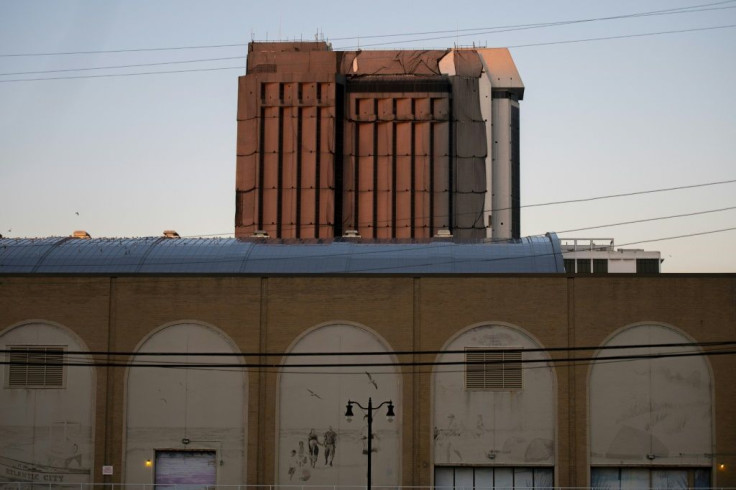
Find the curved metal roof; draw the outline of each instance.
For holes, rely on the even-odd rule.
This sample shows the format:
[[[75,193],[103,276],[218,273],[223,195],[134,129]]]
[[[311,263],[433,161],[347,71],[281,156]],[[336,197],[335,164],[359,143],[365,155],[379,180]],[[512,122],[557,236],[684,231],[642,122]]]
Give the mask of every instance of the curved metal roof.
[[[415,243],[364,242],[344,239],[318,243],[292,243],[258,240],[186,238],[176,239],[160,237],[83,239],[68,237],[55,237],[31,239],[0,238],[0,274],[161,274],[174,273],[197,274],[343,274],[492,273],[562,273],[564,269],[559,240],[554,233],[543,236],[529,237],[510,242],[455,242],[443,240]]]

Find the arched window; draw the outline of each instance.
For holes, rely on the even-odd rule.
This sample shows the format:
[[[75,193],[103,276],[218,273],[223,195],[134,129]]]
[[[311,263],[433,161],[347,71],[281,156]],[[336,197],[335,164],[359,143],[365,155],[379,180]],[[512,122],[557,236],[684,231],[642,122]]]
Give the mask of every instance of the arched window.
[[[674,346],[665,344],[688,344],[693,341],[672,327],[660,325],[637,325],[621,330],[606,341],[597,355],[590,373],[590,440],[591,486],[610,489],[676,488],[709,487],[712,463],[712,381],[709,367],[699,348],[691,346]],[[622,358],[606,361],[611,356]]]
[[[244,367],[197,367],[192,364],[234,364],[241,360],[236,356],[219,356],[215,354],[239,354],[233,342],[216,328],[196,323],[182,323],[165,327],[150,335],[140,346],[127,373],[125,483],[181,484],[210,486],[217,484],[240,484],[245,479],[247,392],[247,377]],[[172,367],[135,367],[135,363],[157,364]],[[162,355],[142,355],[150,353],[185,353],[180,356]],[[201,356],[196,353],[214,354]]]
[[[395,486],[401,483],[400,431],[401,423],[400,375],[395,366],[356,366],[356,364],[387,364],[395,361],[385,343],[376,334],[361,326],[342,324],[332,324],[313,329],[297,340],[289,354],[322,353],[341,354],[334,356],[288,356],[281,370],[279,386],[278,462],[276,480],[279,484],[332,485],[364,486],[366,482],[368,434],[366,412],[354,405],[352,423],[345,420],[346,405],[349,399],[367,407],[370,398],[374,407],[391,400],[395,407],[396,420],[392,423],[386,417],[387,405],[373,411],[372,438],[372,473],[374,486]],[[361,355],[350,355],[357,352],[374,352],[387,354]],[[338,364],[338,367],[319,367],[326,364]]]
[[[0,481],[76,484],[92,482],[94,408],[94,372],[89,355],[77,354],[88,350],[81,340],[67,328],[50,322],[34,321],[15,326],[0,334],[0,349],[9,351],[6,357],[9,363],[0,367],[0,459],[3,469]],[[70,367],[70,362],[84,365]]]
[[[433,442],[435,471],[434,482],[436,487],[459,488],[540,488],[553,486],[555,450],[555,377],[546,353],[527,351],[541,347],[530,335],[518,328],[501,325],[481,325],[465,331],[446,344],[443,349],[452,352],[438,356],[439,363],[458,363],[436,366],[434,376],[433,413],[434,421]]]

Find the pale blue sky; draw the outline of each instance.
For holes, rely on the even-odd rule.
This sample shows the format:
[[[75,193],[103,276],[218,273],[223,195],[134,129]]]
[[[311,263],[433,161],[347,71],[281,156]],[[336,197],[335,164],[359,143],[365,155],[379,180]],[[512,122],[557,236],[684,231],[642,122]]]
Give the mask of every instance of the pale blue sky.
[[[234,221],[236,104],[238,69],[163,74],[16,82],[11,80],[244,66],[248,40],[313,39],[319,29],[335,49],[376,48],[444,48],[456,45],[509,46],[527,90],[521,107],[522,205],[583,198],[736,179],[736,2],[625,0],[614,2],[582,0],[554,1],[320,1],[70,1],[53,2],[1,0],[0,5],[0,55],[239,44],[235,47],[47,56],[0,56],[0,233],[7,237],[59,236],[84,228],[93,236],[152,236],[171,228],[186,236],[233,233]],[[700,188],[572,204],[523,208],[522,234],[527,235],[726,208],[736,206],[736,182]],[[736,272],[736,230],[630,246],[662,251],[664,272]],[[736,227],[736,209],[690,217],[559,234],[563,237],[609,237],[622,244]],[[563,24],[541,28],[467,34],[467,30],[598,18],[694,6],[693,12]],[[28,73],[42,71],[208,59],[239,59],[101,70]],[[688,32],[571,43],[558,42],[665,32]]]

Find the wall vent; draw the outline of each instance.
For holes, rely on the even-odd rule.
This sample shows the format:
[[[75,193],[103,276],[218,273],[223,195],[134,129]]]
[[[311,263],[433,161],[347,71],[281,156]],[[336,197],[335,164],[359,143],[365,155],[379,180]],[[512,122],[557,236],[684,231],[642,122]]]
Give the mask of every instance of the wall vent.
[[[11,346],[9,354],[8,388],[58,388],[64,386],[64,348],[60,346],[31,346],[15,347]]]
[[[465,373],[465,390],[518,390],[522,388],[522,353],[520,349],[465,348],[465,355],[466,368]]]

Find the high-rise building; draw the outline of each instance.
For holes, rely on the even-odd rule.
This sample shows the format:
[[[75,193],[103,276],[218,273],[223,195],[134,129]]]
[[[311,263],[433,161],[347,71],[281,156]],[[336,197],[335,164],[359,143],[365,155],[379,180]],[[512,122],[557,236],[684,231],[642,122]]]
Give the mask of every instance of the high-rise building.
[[[333,51],[326,42],[256,42],[249,44],[247,72],[239,81],[236,211],[236,237],[246,237],[262,231],[272,238],[297,239],[329,238],[349,234],[377,240],[429,238],[443,232],[459,238],[511,239],[520,237],[519,204],[519,103],[525,89],[507,49],[474,49],[363,51]]]

